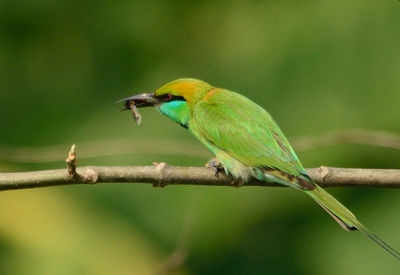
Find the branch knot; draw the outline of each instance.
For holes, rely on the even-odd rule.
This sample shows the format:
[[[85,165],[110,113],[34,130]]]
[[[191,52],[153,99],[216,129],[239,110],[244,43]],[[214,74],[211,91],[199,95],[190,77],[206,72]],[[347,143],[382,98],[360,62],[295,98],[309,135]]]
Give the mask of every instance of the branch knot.
[[[165,176],[164,174],[166,166],[168,165],[164,162],[158,163],[160,162],[153,162],[153,164],[156,168],[156,170],[158,173],[158,181],[157,183],[153,183],[153,187],[164,187],[169,184],[164,181]]]
[[[330,170],[329,171],[329,167],[324,166],[320,166],[319,169],[320,174],[322,182],[326,182],[324,181],[328,178]]]
[[[99,178],[98,172],[91,168],[87,168],[83,176],[83,182],[86,183],[91,184],[95,184],[98,180],[98,176]]]

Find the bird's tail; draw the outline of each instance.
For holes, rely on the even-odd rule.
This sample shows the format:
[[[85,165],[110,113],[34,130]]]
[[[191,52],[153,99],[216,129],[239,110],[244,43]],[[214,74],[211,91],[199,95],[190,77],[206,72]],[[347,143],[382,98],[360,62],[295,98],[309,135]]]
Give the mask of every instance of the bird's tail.
[[[353,213],[344,206],[326,191],[320,187],[316,185],[316,188],[312,190],[305,192],[312,198],[338,223],[341,227],[348,231],[354,230],[358,230],[360,231],[400,261],[400,253],[395,250],[386,243],[381,239],[370,231],[361,223],[358,220]]]

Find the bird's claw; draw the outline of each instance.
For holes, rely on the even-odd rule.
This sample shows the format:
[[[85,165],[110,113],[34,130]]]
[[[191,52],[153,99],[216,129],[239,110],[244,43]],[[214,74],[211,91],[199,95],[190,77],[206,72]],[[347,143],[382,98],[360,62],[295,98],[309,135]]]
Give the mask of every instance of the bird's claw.
[[[214,170],[215,176],[221,171],[225,170],[224,169],[221,162],[216,158],[214,158],[210,160],[205,164],[205,167],[210,168],[212,168]]]
[[[153,162],[152,164],[158,169],[162,169],[166,166],[168,165],[164,162]]]
[[[245,184],[245,181],[241,178],[235,178],[231,183],[231,185],[238,188],[241,187]]]

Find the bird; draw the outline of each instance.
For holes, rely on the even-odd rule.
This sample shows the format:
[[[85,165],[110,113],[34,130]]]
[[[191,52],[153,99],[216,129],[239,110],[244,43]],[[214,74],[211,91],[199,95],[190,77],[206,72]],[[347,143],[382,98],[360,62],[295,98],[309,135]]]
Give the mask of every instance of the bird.
[[[124,102],[124,110],[132,110],[135,120],[139,116],[136,108],[147,107],[154,107],[161,113],[174,121],[186,129],[192,134],[216,156],[206,166],[213,168],[217,173],[220,168],[234,178],[233,184],[243,185],[251,179],[255,179],[262,182],[276,183],[296,189],[303,192],[309,196],[325,210],[340,226],[347,231],[359,230],[400,261],[400,253],[390,246],[361,223],[354,214],[310,178],[279,126],[265,109],[241,94],[225,89],[215,87],[201,80],[190,78],[182,78],[170,82],[162,86],[153,93],[143,93],[119,100],[118,102]]]

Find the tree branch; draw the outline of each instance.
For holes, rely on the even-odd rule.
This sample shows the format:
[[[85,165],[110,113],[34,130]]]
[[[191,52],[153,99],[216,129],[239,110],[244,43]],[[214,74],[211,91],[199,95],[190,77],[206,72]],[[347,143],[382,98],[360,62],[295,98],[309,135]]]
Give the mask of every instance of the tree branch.
[[[182,143],[185,141],[177,141],[172,139],[150,138],[128,137],[130,138],[118,138],[94,141],[87,143],[81,143],[81,149],[79,153],[81,159],[129,154],[141,154],[187,156],[202,158],[210,158],[211,154],[199,143]],[[400,150],[400,134],[377,130],[359,129],[345,129],[331,131],[320,134],[315,134],[288,138],[296,152],[305,151],[344,144],[360,144]],[[34,163],[57,162],[63,158],[63,149],[66,145],[51,145],[43,147],[16,147],[0,144],[0,161],[5,160],[11,162]],[[155,148],[154,144],[163,143],[165,146]]]
[[[361,144],[395,149],[400,150],[400,135],[398,134],[385,131],[364,129],[344,129],[342,130],[336,130],[317,135],[298,136],[290,140],[292,145],[297,151],[306,151],[318,148],[322,148],[332,146],[343,144]]]
[[[232,179],[223,173],[219,173],[215,177],[214,172],[211,168],[197,167],[178,167],[165,165],[161,168],[160,165],[156,166],[108,167],[85,167],[77,168],[77,177],[70,177],[66,169],[13,173],[0,173],[0,191],[7,190],[76,184],[117,183],[149,183],[156,187],[163,187],[167,185],[197,185],[220,186],[231,186]],[[319,168],[306,169],[312,179],[322,187],[375,187],[400,188],[400,170],[382,169],[361,169],[339,168],[325,167],[323,166]],[[277,186],[282,187],[282,185],[255,181],[251,181],[244,186]]]
[[[136,183],[149,183],[156,187],[163,187],[169,185],[196,185],[219,186],[233,186],[231,177],[222,172],[215,174],[214,170],[210,168],[200,167],[187,167],[169,166],[164,163],[154,163],[154,166],[107,167],[96,167],[92,166],[77,168],[76,163],[75,145],[73,145],[66,160],[67,165],[67,169],[62,169],[42,171],[7,173],[0,173],[0,191],[52,186],[79,184],[112,183],[121,183],[125,182]],[[365,169],[337,168],[321,166],[322,167],[307,169],[310,177],[318,184],[322,187],[375,187],[400,188],[400,170],[390,169]],[[262,182],[253,180],[245,184],[245,186],[265,186],[284,187],[279,184]]]

